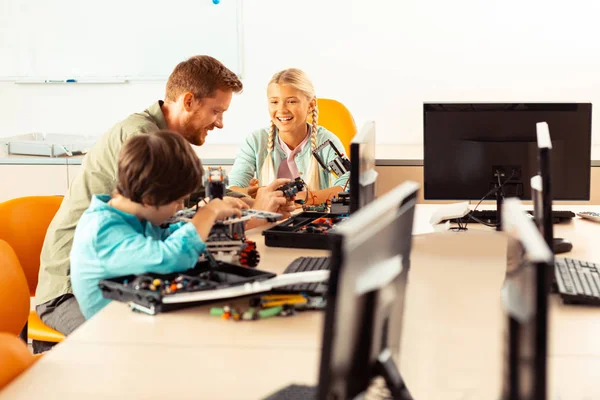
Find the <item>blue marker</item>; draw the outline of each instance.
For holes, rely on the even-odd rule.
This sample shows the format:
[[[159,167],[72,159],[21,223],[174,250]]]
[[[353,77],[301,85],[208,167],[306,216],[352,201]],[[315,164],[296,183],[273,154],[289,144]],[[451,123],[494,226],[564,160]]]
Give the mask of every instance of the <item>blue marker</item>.
[[[48,83],[75,83],[77,82],[76,79],[67,79],[65,80],[46,80],[43,82]]]
[[[212,0],[213,4],[217,5],[218,4],[220,3],[220,0]]]

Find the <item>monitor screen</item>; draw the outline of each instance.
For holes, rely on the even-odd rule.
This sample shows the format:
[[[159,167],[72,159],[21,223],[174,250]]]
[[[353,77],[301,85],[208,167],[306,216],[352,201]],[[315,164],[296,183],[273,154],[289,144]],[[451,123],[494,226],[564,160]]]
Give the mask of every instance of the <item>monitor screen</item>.
[[[352,213],[374,200],[375,194],[377,173],[375,169],[375,150],[376,134],[374,121],[368,121],[356,135],[351,142],[350,149],[351,170],[350,179],[350,212]]]
[[[424,198],[434,200],[479,200],[498,184],[504,184],[503,189],[505,196],[514,196],[527,200],[531,199],[529,179],[538,172],[538,147],[536,141],[536,123],[546,121],[552,133],[552,155],[551,173],[553,177],[553,197],[558,200],[588,200],[590,195],[591,121],[592,105],[588,103],[546,104],[515,103],[511,104],[424,104]]]
[[[329,236],[332,247],[331,262],[331,272],[328,290],[318,391],[318,399],[355,399],[366,391],[374,377],[383,376],[394,398],[410,398],[392,356],[397,356],[399,352],[407,277],[409,271],[412,240],[412,229],[418,184],[407,181],[363,208],[338,225]]]

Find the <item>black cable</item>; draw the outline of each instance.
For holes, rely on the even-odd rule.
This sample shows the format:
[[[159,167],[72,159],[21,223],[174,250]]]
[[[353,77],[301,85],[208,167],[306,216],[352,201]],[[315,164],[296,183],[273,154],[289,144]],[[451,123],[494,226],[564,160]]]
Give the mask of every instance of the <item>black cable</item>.
[[[497,224],[491,223],[486,222],[473,216],[469,213],[468,217],[476,222],[489,227],[494,227],[494,228],[498,226]],[[465,230],[466,228],[466,223],[465,225]]]
[[[456,221],[456,222],[458,226],[449,228],[450,231],[454,231],[457,232],[461,231],[465,231],[467,230],[466,225],[463,225],[463,221],[462,218],[458,218]]]
[[[498,221],[494,224],[487,223],[473,216],[472,214],[486,198],[493,194],[502,189],[503,186],[513,178],[516,173],[516,169],[513,169],[512,174],[503,182],[501,182],[500,177],[500,171],[496,171],[498,182],[498,186],[493,188],[482,197],[477,204],[474,209],[470,211],[467,215],[469,218],[479,223],[489,227],[498,227]],[[467,231],[468,219],[463,229]],[[503,192],[501,192],[502,197],[504,198]]]

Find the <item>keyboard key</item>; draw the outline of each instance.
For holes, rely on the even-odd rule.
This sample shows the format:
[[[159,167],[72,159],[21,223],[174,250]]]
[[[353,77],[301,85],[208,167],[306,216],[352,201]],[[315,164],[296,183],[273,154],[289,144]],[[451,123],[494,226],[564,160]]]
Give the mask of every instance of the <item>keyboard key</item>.
[[[587,272],[585,268],[580,270],[580,274],[579,275],[583,289],[583,291],[586,296],[591,296],[592,294],[591,288],[590,288],[587,275],[588,271]]]
[[[574,282],[574,286],[577,292],[577,294],[582,294],[583,292],[583,288],[580,279],[578,275],[577,270],[573,264],[571,264],[568,269],[572,280]]]
[[[597,271],[593,271],[591,274],[591,275],[596,287],[597,287],[598,292],[600,292],[600,276]],[[596,295],[599,296],[600,298],[600,295]]]
[[[591,288],[592,294],[595,297],[600,297],[600,293],[598,289],[597,285],[593,278],[591,271],[588,271],[586,274],[586,278],[588,279],[590,288]]]

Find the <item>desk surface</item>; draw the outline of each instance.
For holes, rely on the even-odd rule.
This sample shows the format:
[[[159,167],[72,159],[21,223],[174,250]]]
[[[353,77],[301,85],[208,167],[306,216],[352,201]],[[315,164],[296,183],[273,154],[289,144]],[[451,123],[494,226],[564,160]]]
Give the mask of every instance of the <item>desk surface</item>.
[[[208,307],[204,306],[152,316],[131,312],[125,304],[113,302],[45,356],[34,366],[0,393],[0,399],[60,398],[65,399],[128,398],[171,398],[250,399],[261,398],[291,383],[316,384],[320,354],[323,313],[308,312],[289,318],[279,318],[250,322],[225,321],[208,315]],[[475,225],[476,229],[463,233],[440,232],[415,236],[401,345],[400,369],[415,399],[496,399],[501,385],[504,316],[501,307],[499,293],[505,275],[506,239],[502,235]],[[600,309],[562,306],[554,295],[551,299],[549,366],[551,398],[571,399],[600,398],[600,387],[597,383],[597,372],[600,366]],[[596,240],[600,225],[577,218],[567,225],[555,225],[555,235],[567,237],[575,243],[574,251],[567,256],[600,261],[600,250]],[[280,273],[295,257],[302,255],[324,255],[325,251],[266,248],[258,229],[249,236],[258,243],[262,269]],[[425,221],[436,205],[417,205],[417,221]]]

